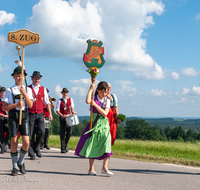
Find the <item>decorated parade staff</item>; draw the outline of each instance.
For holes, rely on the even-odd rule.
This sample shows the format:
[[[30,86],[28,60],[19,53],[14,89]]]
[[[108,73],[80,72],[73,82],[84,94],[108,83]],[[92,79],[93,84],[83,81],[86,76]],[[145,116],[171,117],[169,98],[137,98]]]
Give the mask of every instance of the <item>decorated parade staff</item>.
[[[6,146],[8,142],[9,136],[9,132],[7,122],[8,115],[7,112],[3,111],[2,105],[3,101],[3,99],[5,95],[6,88],[4,87],[0,87],[0,134],[1,150],[1,154],[3,154],[7,151]]]
[[[52,116],[50,103],[46,88],[42,86],[39,84],[42,76],[39,71],[34,71],[31,77],[32,83],[32,84],[28,86],[31,88],[34,99],[32,108],[28,108],[29,114],[29,121],[30,133],[31,141],[30,139],[29,155],[31,160],[35,160],[35,152],[37,156],[41,158],[43,156],[40,152],[40,145],[44,137],[45,130],[44,121],[44,103],[46,107],[47,105],[47,109],[49,113],[49,120],[52,121]],[[36,135],[36,142],[34,141],[35,139],[35,133]]]
[[[108,92],[107,96],[110,100],[110,108],[109,112],[107,116],[109,121],[110,128],[111,138],[111,145],[115,145],[114,144],[116,138],[117,132],[117,116],[119,115],[118,108],[118,102],[117,98],[115,94],[110,94],[111,90],[111,85],[112,84],[108,83]]]
[[[56,113],[61,117],[59,117],[61,129],[60,131],[61,149],[61,153],[65,153],[69,151],[68,147],[68,143],[71,135],[72,133],[72,126],[70,126],[66,123],[66,119],[70,114],[74,114],[76,113],[74,110],[74,102],[72,98],[68,97],[69,90],[67,88],[63,88],[61,92],[63,97],[57,101],[56,108]]]
[[[25,89],[25,86],[21,86],[21,83],[24,79],[24,74],[26,76],[27,74],[24,69],[23,74],[23,75],[21,75],[22,67],[18,66],[19,67],[16,67],[11,75],[12,75],[15,81],[15,85],[10,88],[7,89],[3,100],[3,109],[4,111],[8,111],[9,117],[8,122],[11,138],[11,155],[13,167],[11,174],[11,175],[16,176],[19,168],[20,172],[24,175],[26,173],[24,161],[27,152],[29,147],[29,133],[28,120],[27,107],[31,108],[33,104],[33,98],[31,89],[27,87]],[[18,132],[19,130],[22,137],[22,146],[20,150],[20,155],[18,160],[18,156],[17,147],[18,145]],[[22,111],[22,120],[20,125],[19,123],[20,107]],[[22,100],[20,100],[20,93],[22,96]]]
[[[45,131],[44,140],[44,144],[42,141],[40,148],[41,149],[45,148],[49,150],[51,148],[48,146],[48,142],[50,133],[51,122],[49,120],[49,113],[47,109],[47,107],[44,103],[44,120],[47,126],[45,126]],[[55,107],[54,103],[52,102],[56,101],[55,98],[53,98],[49,96],[49,100],[51,105],[51,108],[54,109]],[[46,88],[47,92],[48,93],[49,93],[49,89]]]
[[[99,72],[98,68],[102,67],[105,62],[104,57],[103,59],[104,49],[102,46],[102,41],[98,42],[97,40],[87,40],[88,46],[87,51],[84,55],[83,60],[85,64],[89,68],[86,72],[90,72],[92,83],[89,89],[88,93],[86,97],[86,103],[90,105],[91,115],[90,122],[82,134],[78,143],[77,147],[75,151],[75,155],[86,158],[89,158],[89,169],[88,174],[93,176],[97,174],[94,169],[94,163],[95,159],[103,160],[103,164],[101,172],[103,174],[109,175],[109,176],[114,174],[108,170],[108,163],[109,159],[112,154],[111,145],[111,140],[110,129],[108,120],[107,115],[109,111],[110,105],[110,101],[111,100],[107,99],[108,85],[107,83],[103,81],[98,84],[95,94],[95,96],[93,95],[95,86],[95,78]]]

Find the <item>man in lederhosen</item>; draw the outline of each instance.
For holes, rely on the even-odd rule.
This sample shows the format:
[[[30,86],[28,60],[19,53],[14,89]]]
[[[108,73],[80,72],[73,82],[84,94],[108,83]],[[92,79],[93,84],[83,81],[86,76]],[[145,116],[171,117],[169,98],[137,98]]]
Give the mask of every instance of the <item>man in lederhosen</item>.
[[[7,151],[7,150],[6,146],[8,142],[9,136],[9,132],[7,122],[8,115],[7,112],[3,111],[2,105],[3,101],[2,101],[5,95],[6,88],[4,87],[0,87],[0,134],[1,150],[1,154],[5,154],[3,153]]]
[[[29,135],[28,118],[27,107],[31,108],[33,104],[33,98],[32,93],[30,88],[21,87],[22,75],[21,76],[22,67],[19,66],[14,69],[14,72],[10,75],[12,75],[15,81],[15,85],[10,88],[7,89],[3,100],[3,109],[4,111],[8,111],[9,116],[8,120],[8,124],[11,135],[11,155],[13,167],[11,174],[12,176],[16,176],[19,168],[20,172],[24,175],[26,173],[24,161],[27,151],[28,153],[29,143]],[[18,160],[18,157],[17,147],[18,145],[18,131],[20,132],[22,139],[22,146],[20,150],[20,155]],[[19,124],[19,118],[20,108],[22,108],[22,122],[20,126]],[[20,92],[22,95],[22,101],[20,101]],[[26,76],[27,75],[24,69],[24,76]]]
[[[39,84],[42,76],[39,71],[34,71],[32,77],[31,75],[32,84],[28,86],[32,89],[32,91],[34,99],[32,108],[30,108],[28,109],[29,113],[29,121],[30,133],[31,141],[30,139],[29,155],[31,160],[35,160],[35,152],[37,156],[41,158],[42,156],[39,148],[43,138],[44,138],[45,127],[44,126],[44,112],[43,114],[44,103],[47,107],[47,109],[49,113],[49,120],[52,121],[52,116],[50,104],[47,92],[45,87],[44,87]],[[36,142],[34,141],[35,139],[35,133],[36,135]]]
[[[65,153],[69,151],[68,146],[68,142],[72,133],[72,127],[67,125],[65,120],[66,118],[70,113],[74,114],[77,112],[74,112],[74,102],[72,98],[68,97],[68,92],[69,92],[67,88],[63,88],[61,93],[62,93],[63,98],[59,99],[57,102],[56,108],[56,112],[60,117],[59,116],[61,129],[60,131],[61,149],[61,153]],[[65,135],[65,131],[67,131],[66,134],[66,138]]]

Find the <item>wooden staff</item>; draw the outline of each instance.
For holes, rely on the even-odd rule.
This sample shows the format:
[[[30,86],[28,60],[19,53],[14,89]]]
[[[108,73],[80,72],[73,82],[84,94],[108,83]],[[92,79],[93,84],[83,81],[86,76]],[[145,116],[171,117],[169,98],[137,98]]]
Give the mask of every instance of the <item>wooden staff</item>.
[[[92,129],[93,119],[93,107],[91,104],[91,111],[90,124],[90,129]],[[93,84],[95,83],[95,76],[91,76],[92,85]],[[91,100],[93,100],[94,94],[94,89],[92,92]]]
[[[23,45],[22,56],[22,64],[21,79],[21,87],[23,87],[24,75],[24,56],[25,48]],[[22,122],[22,108],[20,108],[19,123],[20,126]],[[20,94],[20,101],[22,101],[22,94]]]
[[[7,38],[9,42],[12,42],[22,46],[23,47],[22,56],[22,63],[21,80],[21,87],[23,87],[24,71],[24,64],[25,46],[27,46],[33,44],[39,43],[40,39],[40,35],[38,33],[34,33],[26,29],[22,29],[12,32],[8,32]],[[19,125],[21,125],[22,117],[22,108],[20,108],[19,123]],[[19,51],[20,47],[16,47],[16,48],[18,51],[20,58],[20,53]],[[22,93],[20,96],[20,101],[22,101]]]

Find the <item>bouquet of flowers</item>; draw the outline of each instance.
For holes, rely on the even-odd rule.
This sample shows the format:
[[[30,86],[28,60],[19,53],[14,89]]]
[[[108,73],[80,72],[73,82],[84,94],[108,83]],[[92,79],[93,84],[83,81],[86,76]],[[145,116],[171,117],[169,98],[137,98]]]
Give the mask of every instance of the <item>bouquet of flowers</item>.
[[[85,70],[89,73],[91,74],[89,75],[96,77],[96,75],[100,72],[98,68],[94,66],[92,67],[87,70]]]
[[[119,124],[123,123],[121,122],[126,120],[126,116],[123,114],[119,114],[117,117],[117,123]]]

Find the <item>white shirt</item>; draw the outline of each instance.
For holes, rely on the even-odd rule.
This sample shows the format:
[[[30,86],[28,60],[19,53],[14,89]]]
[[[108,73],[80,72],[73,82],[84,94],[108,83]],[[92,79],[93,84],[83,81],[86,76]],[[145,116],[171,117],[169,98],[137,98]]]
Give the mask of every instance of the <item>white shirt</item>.
[[[61,99],[57,100],[56,108],[57,109],[55,110],[60,112],[60,106],[61,100],[59,100]],[[71,109],[74,109],[74,102],[72,98],[71,99]],[[67,99],[62,98],[64,101],[66,105],[68,99],[70,98],[68,97]]]
[[[13,99],[12,93],[10,88],[8,88],[5,93],[5,95],[3,101],[10,105],[13,104],[14,104]],[[20,91],[20,87],[22,86],[18,87],[17,85],[15,85],[11,87],[13,92],[14,96],[21,94]],[[32,92],[31,88],[27,87],[27,92],[26,92],[28,96],[32,101],[33,99]],[[25,99],[22,99],[22,100],[24,103],[23,107],[22,108],[23,112],[25,110]],[[20,100],[21,99],[15,99],[15,103],[19,102]],[[20,110],[21,109],[17,107],[17,108],[14,109]],[[26,90],[25,86],[23,86],[25,89]]]
[[[107,98],[107,104],[106,104],[105,108],[111,109],[110,108],[110,99],[108,99],[107,97],[104,97],[102,100],[98,98],[100,97],[97,95],[97,99],[102,103],[103,103],[105,99]]]
[[[43,101],[46,107],[47,104],[51,104],[50,103],[47,91],[45,87],[44,88],[44,100]],[[35,87],[32,83],[32,87],[35,92],[36,96],[38,94],[39,90],[39,89],[41,86],[42,85],[38,85],[38,87]]]

